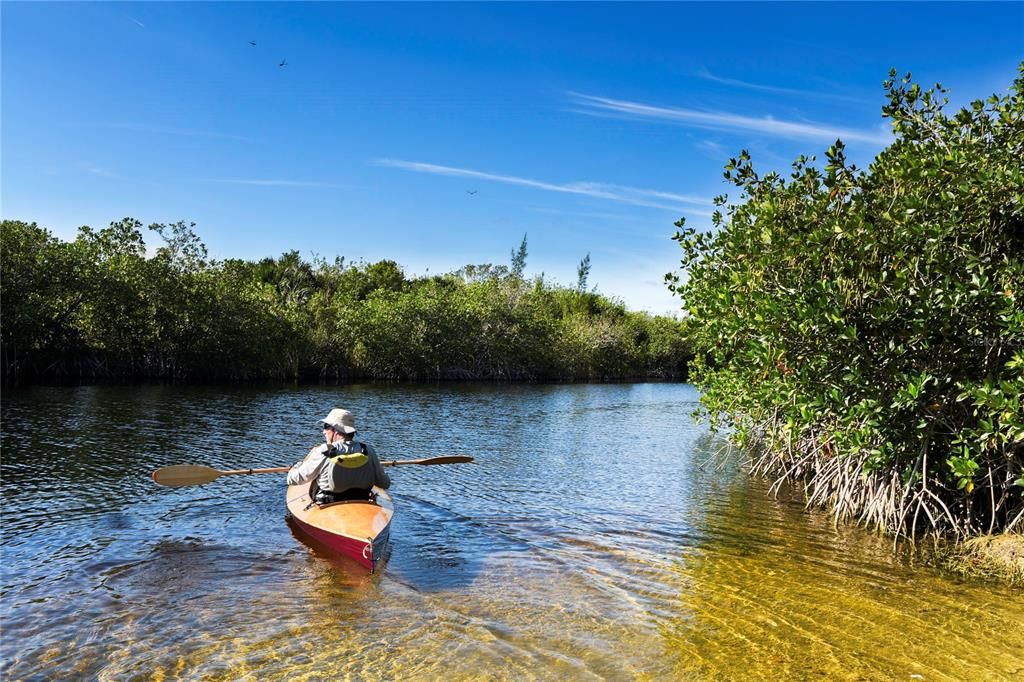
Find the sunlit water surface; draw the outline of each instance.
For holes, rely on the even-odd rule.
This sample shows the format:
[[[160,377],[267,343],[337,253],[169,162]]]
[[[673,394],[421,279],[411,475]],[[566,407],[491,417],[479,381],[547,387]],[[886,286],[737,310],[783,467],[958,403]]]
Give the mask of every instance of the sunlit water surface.
[[[1024,594],[995,585],[964,583],[892,553],[888,541],[856,528],[834,528],[827,517],[766,495],[765,486],[734,469],[705,465],[720,445],[691,420],[697,392],[680,384],[550,386],[375,385],[285,388],[101,387],[7,390],[2,400],[2,668],[4,680],[63,679],[133,680],[534,679],[673,679],[1020,680],[1024,674]],[[476,464],[391,468],[396,509],[389,556],[375,574],[305,543],[285,520],[283,475],[225,477],[204,486],[168,489],[152,483],[151,471],[181,462],[231,468],[290,465],[321,437],[315,421],[336,405],[356,412],[365,440],[398,459],[471,453]]]

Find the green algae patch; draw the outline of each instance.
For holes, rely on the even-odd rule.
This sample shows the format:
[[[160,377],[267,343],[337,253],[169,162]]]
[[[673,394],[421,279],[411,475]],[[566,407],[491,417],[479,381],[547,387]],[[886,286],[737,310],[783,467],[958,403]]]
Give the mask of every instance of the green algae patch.
[[[1024,586],[1024,535],[1013,533],[1005,533],[994,535],[986,535],[969,539],[952,549],[946,559],[947,566],[955,572],[970,577],[987,578],[1002,581],[1014,586]]]

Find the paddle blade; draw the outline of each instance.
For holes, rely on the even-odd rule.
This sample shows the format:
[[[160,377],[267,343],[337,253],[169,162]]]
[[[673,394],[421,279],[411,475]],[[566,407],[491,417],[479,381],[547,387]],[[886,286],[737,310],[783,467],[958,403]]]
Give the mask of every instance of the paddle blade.
[[[170,487],[178,487],[206,483],[214,480],[222,474],[219,470],[199,465],[173,465],[153,471],[152,479],[158,484]]]
[[[474,461],[474,458],[470,456],[458,455],[452,455],[448,456],[441,456],[418,461],[417,463],[423,465],[443,464],[464,463],[470,463]]]
[[[440,464],[469,463],[474,461],[474,457],[461,455],[450,455],[448,456],[440,456],[431,458],[412,460],[401,460],[381,461],[382,465],[386,466],[407,465],[431,465]]]

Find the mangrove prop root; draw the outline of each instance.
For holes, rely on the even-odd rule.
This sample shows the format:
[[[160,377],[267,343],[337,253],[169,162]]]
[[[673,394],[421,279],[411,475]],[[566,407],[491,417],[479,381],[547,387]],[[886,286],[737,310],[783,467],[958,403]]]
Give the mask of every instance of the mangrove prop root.
[[[964,493],[951,488],[936,473],[934,463],[930,461],[927,438],[907,477],[894,470],[867,472],[868,454],[838,456],[826,435],[806,434],[795,440],[792,436],[777,438],[771,435],[782,433],[782,423],[769,421],[760,425],[749,448],[748,470],[753,475],[771,480],[768,492],[776,496],[786,482],[803,486],[807,506],[828,509],[837,521],[849,520],[893,534],[896,542],[901,536],[913,540],[921,534],[965,536],[996,528],[998,514],[1005,514],[1010,531],[1024,520],[1024,504],[1019,499],[1014,505],[1005,494],[996,502],[996,484],[991,468],[978,485],[989,487],[989,491],[977,491],[980,506],[977,511],[988,512],[989,519],[976,519]]]

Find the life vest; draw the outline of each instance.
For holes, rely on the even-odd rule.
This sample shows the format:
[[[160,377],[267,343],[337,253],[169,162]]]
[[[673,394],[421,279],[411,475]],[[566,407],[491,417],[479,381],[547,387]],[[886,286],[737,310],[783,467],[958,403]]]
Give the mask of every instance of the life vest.
[[[367,465],[369,458],[367,452],[367,447],[365,443],[359,443],[359,450],[355,452],[343,452],[336,455],[327,454],[325,458],[332,484],[332,488],[336,491],[344,490],[352,485],[352,476],[346,474],[346,470],[359,469]]]
[[[329,455],[325,458],[336,466],[351,469],[358,468],[364,466],[369,460],[365,443],[360,443],[360,451],[351,453],[343,453],[335,455]]]

